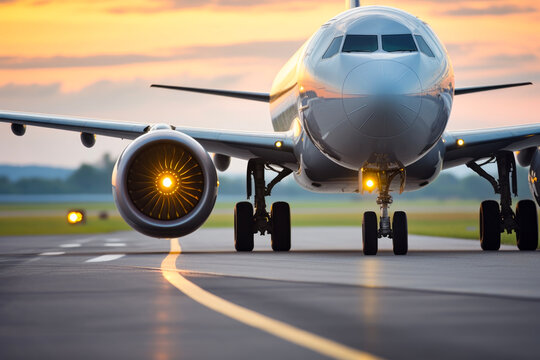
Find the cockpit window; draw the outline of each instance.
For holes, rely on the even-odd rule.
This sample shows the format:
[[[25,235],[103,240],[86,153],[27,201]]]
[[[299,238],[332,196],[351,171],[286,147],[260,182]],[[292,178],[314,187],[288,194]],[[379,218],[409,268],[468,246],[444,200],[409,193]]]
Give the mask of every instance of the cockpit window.
[[[326,51],[322,57],[324,59],[330,58],[339,52],[341,45],[343,37],[344,36],[340,36],[333,39],[333,40]]]
[[[382,47],[384,51],[391,52],[414,52],[418,50],[411,34],[397,34],[395,35],[382,35]]]
[[[345,39],[344,45],[342,51],[343,52],[373,52],[378,50],[378,42],[377,35],[347,35]]]
[[[424,39],[421,35],[415,35],[416,40],[419,48],[421,52],[430,57],[435,57],[435,56],[430,48]]]

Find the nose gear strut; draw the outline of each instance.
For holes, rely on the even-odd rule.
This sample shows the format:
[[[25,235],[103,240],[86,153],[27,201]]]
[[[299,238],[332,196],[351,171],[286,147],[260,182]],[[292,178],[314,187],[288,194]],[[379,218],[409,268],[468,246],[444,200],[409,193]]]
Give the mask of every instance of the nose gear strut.
[[[374,212],[364,212],[362,229],[363,235],[363,251],[365,255],[375,255],[378,250],[378,239],[384,237],[392,238],[393,242],[394,254],[399,255],[406,254],[408,250],[408,236],[406,214],[400,211],[395,212],[392,225],[388,211],[389,206],[393,201],[390,191],[390,187],[396,176],[400,176],[400,185],[399,194],[403,192],[406,178],[404,169],[390,170],[378,170],[362,169],[360,179],[360,192],[363,194],[365,190],[363,179],[374,177],[378,180],[376,182],[378,194],[376,202],[380,207],[380,221],[378,231],[377,228],[377,220]]]

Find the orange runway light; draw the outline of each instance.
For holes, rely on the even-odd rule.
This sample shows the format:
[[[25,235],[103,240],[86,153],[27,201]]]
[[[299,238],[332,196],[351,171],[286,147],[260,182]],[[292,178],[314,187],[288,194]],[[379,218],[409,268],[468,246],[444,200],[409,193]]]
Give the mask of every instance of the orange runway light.
[[[67,220],[69,224],[80,224],[85,222],[85,215],[83,210],[70,210],[67,215]]]

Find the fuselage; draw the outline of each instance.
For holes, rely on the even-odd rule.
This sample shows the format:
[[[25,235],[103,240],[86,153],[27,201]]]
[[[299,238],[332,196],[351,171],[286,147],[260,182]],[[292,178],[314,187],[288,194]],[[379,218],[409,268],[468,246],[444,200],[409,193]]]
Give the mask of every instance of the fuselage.
[[[292,130],[296,137],[300,163],[299,171],[294,175],[300,184],[313,190],[354,192],[358,190],[358,172],[362,169],[384,170],[407,169],[408,190],[412,190],[428,182],[437,175],[442,166],[442,137],[451,111],[454,88],[454,76],[450,60],[444,47],[426,23],[403,11],[390,7],[368,6],[349,10],[328,21],[298,50],[279,72],[272,86],[270,108],[273,126],[276,131]],[[417,170],[419,162],[429,162]]]

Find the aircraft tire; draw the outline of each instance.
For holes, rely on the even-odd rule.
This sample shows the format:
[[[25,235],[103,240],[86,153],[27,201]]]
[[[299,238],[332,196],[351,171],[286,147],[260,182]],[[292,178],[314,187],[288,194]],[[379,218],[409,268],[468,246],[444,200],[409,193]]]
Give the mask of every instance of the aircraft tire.
[[[408,234],[407,217],[405,212],[401,211],[396,211],[393,216],[392,226],[393,234],[392,240],[393,244],[393,251],[395,255],[406,255],[408,251]]]
[[[274,202],[271,207],[271,212],[270,216],[272,221],[271,246],[273,251],[289,251],[291,247],[291,233],[290,210],[290,205],[286,202]]]
[[[536,205],[534,201],[530,200],[522,200],[517,203],[516,210],[516,219],[518,226],[516,233],[517,247],[518,245],[519,250],[526,251],[533,251],[537,249],[538,245],[538,221]]]
[[[482,250],[487,251],[496,251],[500,249],[501,235],[500,227],[501,219],[499,205],[495,200],[486,200],[481,203],[480,210],[480,242]]]
[[[240,202],[235,205],[234,212],[234,243],[236,251],[241,252],[249,252],[253,250],[254,244],[253,219],[253,205],[249,202]]]
[[[363,255],[376,255],[378,250],[378,235],[377,216],[375,212],[370,211],[363,214],[362,227]]]

